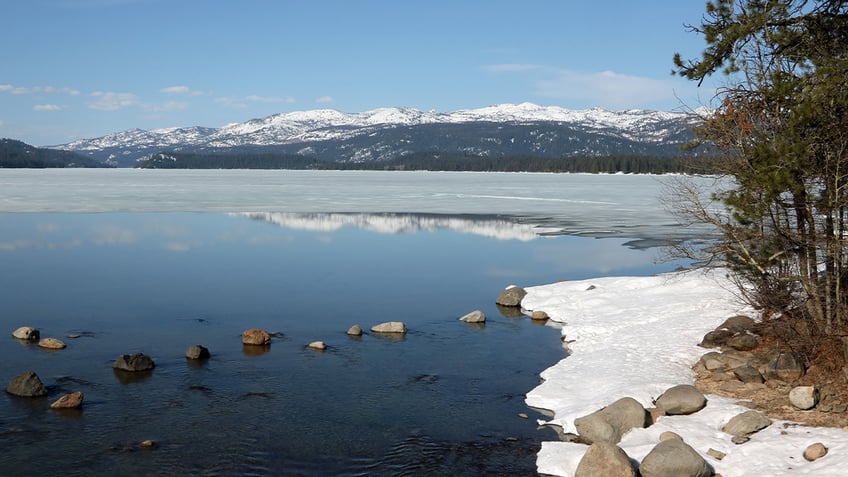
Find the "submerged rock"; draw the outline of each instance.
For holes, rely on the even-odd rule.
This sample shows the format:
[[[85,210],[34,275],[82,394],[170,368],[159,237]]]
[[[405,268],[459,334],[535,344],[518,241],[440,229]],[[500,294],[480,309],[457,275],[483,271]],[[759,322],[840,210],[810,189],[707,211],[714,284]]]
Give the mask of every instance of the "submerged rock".
[[[266,345],[270,344],[271,340],[271,336],[267,331],[260,329],[254,329],[245,330],[242,334],[242,340],[243,344],[250,345]]]
[[[12,379],[6,389],[7,393],[23,397],[41,397],[47,395],[47,390],[35,372],[31,371],[25,371]]]
[[[58,339],[54,338],[45,338],[38,341],[38,346],[42,348],[49,349],[53,350],[64,349],[66,346],[64,342]]]
[[[127,354],[119,356],[113,364],[114,369],[132,372],[146,371],[155,368],[155,363],[148,355],[141,353],[136,353],[131,355]]]
[[[407,332],[406,325],[402,322],[386,322],[373,326],[371,329],[372,332],[381,333],[400,333],[402,334]]]
[[[83,405],[84,396],[82,392],[73,392],[75,393],[66,394],[62,396],[57,400],[51,404],[51,408],[56,409],[74,409],[79,408]]]
[[[327,346],[323,341],[313,341],[307,345],[308,348],[320,351],[326,350]]]
[[[475,310],[459,318],[459,320],[468,323],[483,323],[486,321],[486,317],[484,313],[480,310]]]
[[[192,345],[187,348],[185,355],[186,358],[198,360],[203,359],[207,359],[210,357],[210,353],[208,349],[201,345]]]

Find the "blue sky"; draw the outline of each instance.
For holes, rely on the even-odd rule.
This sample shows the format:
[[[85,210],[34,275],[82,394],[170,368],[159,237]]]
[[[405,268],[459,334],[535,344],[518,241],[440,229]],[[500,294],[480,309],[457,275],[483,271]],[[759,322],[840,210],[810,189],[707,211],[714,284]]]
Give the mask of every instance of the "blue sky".
[[[215,127],[281,112],[327,108],[350,112],[396,106],[443,111],[525,102],[582,109],[598,106],[615,110],[635,108],[671,110],[708,104],[713,94],[710,81],[701,86],[670,75],[675,51],[691,58],[699,57],[704,45],[702,37],[686,31],[683,24],[699,22],[704,12],[705,0],[520,0],[419,0],[4,0],[0,46],[0,137],[12,137],[38,146],[59,144],[132,128],[148,129],[194,125]]]

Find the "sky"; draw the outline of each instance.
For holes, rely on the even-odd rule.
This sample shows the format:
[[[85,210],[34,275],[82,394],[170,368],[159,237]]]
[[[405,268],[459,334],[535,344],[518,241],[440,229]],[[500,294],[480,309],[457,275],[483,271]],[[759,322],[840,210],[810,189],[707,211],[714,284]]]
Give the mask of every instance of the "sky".
[[[698,58],[706,45],[700,35],[687,31],[685,24],[698,24],[704,15],[705,0],[598,0],[593,2],[570,0],[405,0],[4,0],[0,52],[0,135],[40,146],[55,145],[134,128],[147,129],[186,126],[216,127],[285,112],[328,108],[350,113],[385,107],[406,107],[443,112],[522,102],[576,109],[586,108],[676,110],[708,105],[715,92],[712,80],[701,85],[671,75],[673,55],[678,51],[686,58]]]

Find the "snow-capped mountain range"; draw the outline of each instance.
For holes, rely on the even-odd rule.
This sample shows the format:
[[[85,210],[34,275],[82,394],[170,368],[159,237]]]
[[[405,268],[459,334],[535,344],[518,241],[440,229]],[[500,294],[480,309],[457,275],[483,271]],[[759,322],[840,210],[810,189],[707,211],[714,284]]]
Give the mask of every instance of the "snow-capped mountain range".
[[[446,112],[425,111],[409,108],[383,108],[357,113],[346,113],[328,109],[282,113],[216,128],[194,126],[148,130],[132,129],[92,139],[81,140],[54,147],[80,152],[100,160],[123,166],[131,166],[137,161],[157,152],[275,152],[316,156],[324,160],[341,161],[358,161],[387,160],[415,152],[434,151],[481,155],[529,154],[556,157],[561,156],[625,154],[650,155],[669,155],[677,152],[681,144],[691,139],[690,129],[695,117],[692,113],[639,110],[611,111],[603,109],[571,110],[559,107],[522,103]]]

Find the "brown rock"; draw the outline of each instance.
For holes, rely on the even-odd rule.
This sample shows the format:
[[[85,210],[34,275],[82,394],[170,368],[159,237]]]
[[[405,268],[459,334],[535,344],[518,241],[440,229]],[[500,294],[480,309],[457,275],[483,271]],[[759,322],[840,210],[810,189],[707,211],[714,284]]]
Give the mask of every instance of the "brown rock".
[[[266,331],[261,329],[257,329],[249,329],[244,331],[242,335],[242,340],[243,344],[250,345],[266,345],[270,344],[271,339],[270,334]]]
[[[579,463],[574,475],[576,477],[635,477],[636,473],[627,455],[621,448],[614,444],[602,441],[591,444]]]
[[[828,448],[819,442],[811,445],[806,448],[803,454],[804,458],[808,461],[814,461],[820,458],[825,456],[828,452]]]
[[[549,319],[549,315],[546,312],[539,310],[532,312],[531,317],[532,320],[537,320],[541,321]]]
[[[51,404],[51,408],[58,409],[71,409],[80,408],[83,403],[84,397],[82,392],[73,392],[75,393],[66,394],[62,396],[57,400]]]
[[[49,349],[53,350],[64,349],[66,346],[64,342],[58,339],[54,338],[45,338],[38,341],[38,346],[42,348]]]

